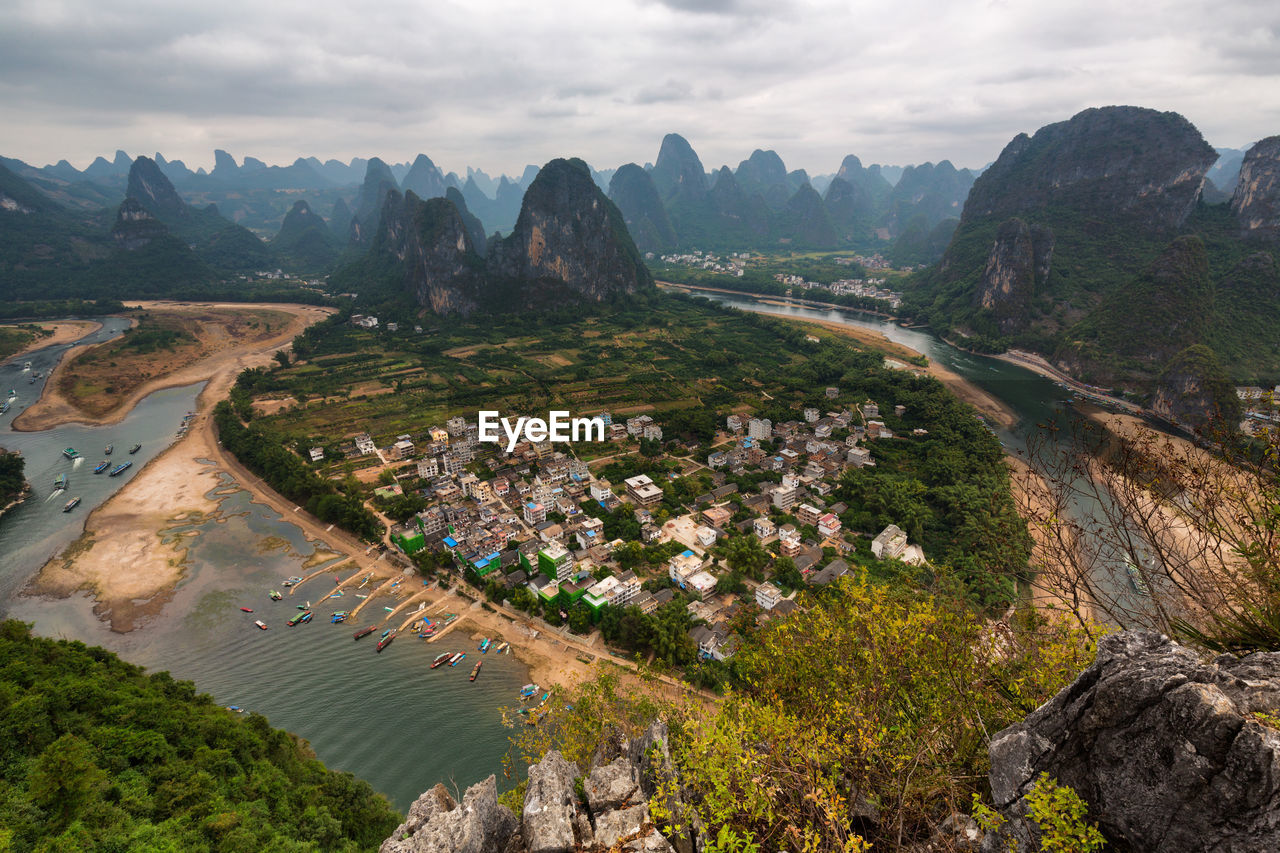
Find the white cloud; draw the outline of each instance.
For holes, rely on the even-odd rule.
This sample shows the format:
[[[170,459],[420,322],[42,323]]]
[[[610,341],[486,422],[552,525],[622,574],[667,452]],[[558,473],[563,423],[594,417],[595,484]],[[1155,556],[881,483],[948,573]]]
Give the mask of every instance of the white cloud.
[[[151,0],[17,0],[0,29],[0,153],[41,164],[65,157],[80,166],[119,147],[210,166],[214,146],[279,163],[304,155],[408,160],[422,150],[448,170],[474,165],[495,174],[563,155],[580,155],[599,168],[654,159],[662,134],[677,131],[690,140],[708,167],[739,162],[754,148],[776,148],[789,167],[830,173],[849,152],[869,162],[904,163],[948,158],[959,166],[988,163],[1012,136],[1096,105],[1127,103],[1182,112],[1216,145],[1239,146],[1280,129],[1280,3],[1171,0],[1158,4],[1118,4],[1101,0],[837,2],[830,0],[565,0],[547,5],[495,0],[353,4],[330,0],[186,4]]]

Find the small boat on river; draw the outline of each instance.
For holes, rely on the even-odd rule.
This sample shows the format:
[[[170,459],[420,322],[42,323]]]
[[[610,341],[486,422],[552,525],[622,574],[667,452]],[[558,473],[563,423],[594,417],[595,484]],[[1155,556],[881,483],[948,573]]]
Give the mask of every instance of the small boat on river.
[[[353,639],[358,640],[373,633],[376,629],[373,627],[367,627],[356,631],[353,635]]]
[[[81,497],[74,497],[64,505],[63,513],[69,512],[81,503]]]

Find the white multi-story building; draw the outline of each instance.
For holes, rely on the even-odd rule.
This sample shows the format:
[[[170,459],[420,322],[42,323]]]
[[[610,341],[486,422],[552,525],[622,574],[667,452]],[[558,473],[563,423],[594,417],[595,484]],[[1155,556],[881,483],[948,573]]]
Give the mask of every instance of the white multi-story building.
[[[432,457],[422,458],[416,461],[416,473],[419,478],[429,478],[437,476],[439,469],[438,461]]]
[[[771,610],[784,599],[779,589],[771,583],[765,582],[757,586],[755,594],[755,599],[757,603],[762,609],[767,611]]]
[[[748,422],[747,429],[748,437],[757,440],[767,440],[772,438],[773,430],[773,425],[770,419],[766,418],[761,419],[753,418]]]
[[[874,556],[878,559],[895,559],[901,557],[906,551],[908,544],[908,537],[898,526],[890,524],[872,541],[871,549]]]
[[[628,497],[639,506],[648,506],[660,502],[663,497],[663,491],[646,475],[641,474],[624,480]]]

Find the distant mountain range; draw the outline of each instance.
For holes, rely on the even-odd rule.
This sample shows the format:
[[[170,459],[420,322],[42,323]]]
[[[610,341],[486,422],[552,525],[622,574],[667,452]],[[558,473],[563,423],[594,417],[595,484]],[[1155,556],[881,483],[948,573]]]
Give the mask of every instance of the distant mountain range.
[[[523,196],[514,229],[504,238],[485,238],[460,191],[450,187],[445,198],[420,198],[412,189],[403,193],[381,181],[381,210],[375,227],[361,230],[360,239],[368,248],[340,267],[329,280],[334,287],[358,290],[366,302],[398,302],[409,296],[422,307],[440,315],[519,309],[551,309],[582,302],[605,302],[653,289],[653,281],[618,211],[594,181],[589,167],[583,161],[556,159],[539,170]]]
[[[1134,107],[1088,109],[1069,119],[1014,138],[972,186],[954,234],[940,262],[916,278],[903,303],[910,314],[971,348],[993,351],[1016,346],[1048,357],[1065,371],[1091,384],[1120,388],[1171,417],[1190,422],[1189,413],[1234,415],[1238,408],[1230,383],[1280,384],[1280,280],[1275,259],[1280,243],[1280,136],[1261,141],[1236,160],[1233,152],[1216,152],[1183,116]],[[1218,178],[1233,190],[1229,197],[1208,176],[1225,161]]]
[[[812,179],[802,170],[789,170],[775,151],[757,149],[735,166],[708,171],[687,139],[667,134],[652,165],[627,164],[601,173],[577,159],[527,167],[519,177],[445,173],[426,155],[394,165],[375,157],[343,162],[302,157],[282,167],[217,151],[213,171],[190,170],[181,162],[116,153],[79,172],[64,161],[40,168],[0,157],[0,298],[191,293],[252,270],[276,267],[325,275],[367,298],[408,298],[440,313],[540,305],[561,297],[601,301],[647,289],[649,281],[638,254],[689,249],[883,250],[896,263],[930,265],[907,286],[904,307],[910,315],[980,351],[1015,346],[1041,353],[1073,375],[1167,404],[1223,382],[1190,379],[1189,371],[1211,368],[1219,378],[1270,385],[1280,382],[1280,289],[1275,254],[1280,232],[1280,158],[1275,137],[1245,150],[1213,149],[1182,116],[1131,107],[1105,107],[1015,137],[994,162],[980,170],[957,169],[948,161],[899,167],[868,166],[849,154],[835,172]]]

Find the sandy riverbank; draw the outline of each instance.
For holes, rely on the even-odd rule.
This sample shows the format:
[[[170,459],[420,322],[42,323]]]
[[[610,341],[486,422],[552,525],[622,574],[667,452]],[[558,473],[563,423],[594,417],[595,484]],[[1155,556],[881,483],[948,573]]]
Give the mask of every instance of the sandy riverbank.
[[[99,330],[103,324],[97,321],[65,320],[66,321],[13,324],[2,324],[6,326],[36,325],[52,332],[52,334],[38,338],[9,357],[6,361],[15,360],[31,352],[51,346],[69,343]]]
[[[276,350],[287,346],[302,328],[327,315],[328,311],[308,306],[270,306],[291,313],[296,319],[286,330],[254,347],[205,360],[182,372],[182,379],[161,378],[146,392],[203,381],[207,383],[197,400],[197,414],[186,435],[149,462],[118,493],[87,516],[84,534],[61,554],[48,562],[28,584],[29,594],[65,596],[84,589],[95,598],[95,612],[118,632],[131,631],[141,620],[162,608],[185,571],[186,537],[172,533],[173,528],[205,519],[218,511],[218,502],[207,495],[222,484],[218,474],[228,469],[218,463],[222,454],[213,433],[211,410],[226,394],[242,369],[268,364]],[[117,422],[137,403],[133,401],[103,422]],[[43,415],[54,424],[65,422],[49,414]],[[68,420],[86,420],[72,415]]]
[[[903,369],[919,373],[926,373],[936,378],[961,400],[971,405],[989,419],[1007,429],[1012,427],[1017,421],[1017,415],[1010,407],[993,395],[934,361],[930,359],[925,369],[908,363]],[[902,344],[890,340],[880,332],[830,321],[781,317],[785,321],[817,326],[850,338],[866,346],[883,352],[890,357],[909,358],[922,358],[923,354]]]
[[[92,425],[106,425],[120,422],[144,398],[155,391],[193,384],[229,372],[230,381],[226,381],[223,396],[240,371],[249,367],[265,365],[276,350],[286,347],[303,329],[333,313],[333,309],[311,306],[271,303],[186,303],[145,300],[129,303],[128,307],[148,310],[161,308],[167,311],[196,313],[210,309],[235,310],[273,310],[291,315],[292,321],[277,334],[244,347],[228,346],[216,350],[206,357],[145,382],[109,413],[100,417],[91,416],[78,409],[61,392],[59,386],[62,375],[73,368],[77,359],[100,343],[68,353],[50,375],[40,400],[14,419],[13,428],[19,431],[39,431],[74,422]]]
[[[1066,615],[1096,623],[1100,615],[1084,584],[1072,581],[1078,570],[1072,561],[1078,546],[1069,530],[1044,519],[1053,518],[1054,501],[1048,483],[1022,459],[1012,455],[1005,456],[1010,472],[1010,483],[1015,506],[1027,522],[1033,545],[1030,563],[1037,570],[1030,583],[1030,598],[1033,608],[1045,614]]]

